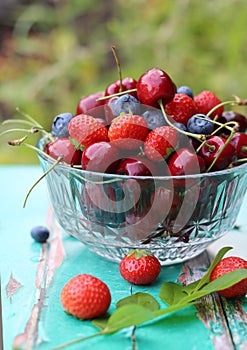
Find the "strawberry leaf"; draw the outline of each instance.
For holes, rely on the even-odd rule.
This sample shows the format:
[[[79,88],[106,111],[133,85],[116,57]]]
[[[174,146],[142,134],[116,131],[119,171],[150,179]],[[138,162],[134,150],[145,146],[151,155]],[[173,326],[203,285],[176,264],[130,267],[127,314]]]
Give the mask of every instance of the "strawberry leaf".
[[[155,298],[151,295],[148,293],[146,293],[138,292],[134,294],[125,298],[119,300],[116,305],[117,307],[118,308],[124,306],[124,305],[135,304],[142,306],[146,308],[151,311],[154,311],[159,309],[160,308],[159,304]]]
[[[106,317],[102,318],[97,318],[92,320],[92,324],[97,328],[102,331],[106,328],[109,317]]]
[[[106,334],[115,332],[121,329],[131,326],[135,326],[143,323],[147,321],[152,320],[155,316],[153,312],[142,306],[135,304],[129,304],[123,306],[119,308],[112,314],[108,320],[107,325],[103,332],[102,333]]]
[[[161,299],[169,305],[173,305],[177,303],[186,296],[187,296],[186,292],[184,291],[185,287],[184,286],[174,282],[166,282],[161,285],[159,296]]]
[[[193,289],[191,294],[200,289],[205,285],[210,282],[210,276],[214,268],[222,259],[227,252],[233,248],[231,247],[226,246],[226,247],[221,248],[213,260],[209,268],[206,273],[199,281],[194,290]]]

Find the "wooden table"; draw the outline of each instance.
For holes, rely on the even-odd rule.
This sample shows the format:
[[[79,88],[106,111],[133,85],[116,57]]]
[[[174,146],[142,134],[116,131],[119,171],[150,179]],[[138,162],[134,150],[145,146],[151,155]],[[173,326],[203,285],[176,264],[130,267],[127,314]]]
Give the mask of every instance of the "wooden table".
[[[64,284],[73,276],[80,273],[89,273],[104,280],[108,285],[112,294],[110,312],[114,310],[115,303],[120,299],[138,291],[147,292],[158,298],[159,287],[163,281],[191,280],[199,278],[208,266],[210,259],[222,246],[229,245],[235,247],[227,255],[234,254],[247,259],[247,195],[237,219],[238,229],[233,230],[218,241],[210,246],[208,250],[196,258],[184,263],[171,266],[164,266],[158,280],[150,287],[131,286],[119,276],[118,263],[113,263],[95,255],[75,239],[63,233],[53,219],[45,181],[41,182],[30,195],[26,208],[22,208],[23,201],[29,188],[42,173],[40,166],[1,166],[1,215],[0,219],[1,241],[1,280],[3,335],[4,350],[9,350],[13,348],[47,350],[65,342],[96,332],[96,328],[88,321],[80,321],[66,314],[60,305],[59,294]],[[73,350],[80,349],[97,349],[102,350],[111,348],[115,350],[184,349],[182,350],[208,349],[226,350],[235,349],[242,350],[247,349],[247,301],[245,297],[228,301],[215,294],[204,298],[197,307],[192,306],[152,324],[140,326],[135,329],[130,327],[111,335],[98,337],[68,348]],[[49,226],[52,234],[48,244],[35,243],[30,236],[31,228],[38,225]]]

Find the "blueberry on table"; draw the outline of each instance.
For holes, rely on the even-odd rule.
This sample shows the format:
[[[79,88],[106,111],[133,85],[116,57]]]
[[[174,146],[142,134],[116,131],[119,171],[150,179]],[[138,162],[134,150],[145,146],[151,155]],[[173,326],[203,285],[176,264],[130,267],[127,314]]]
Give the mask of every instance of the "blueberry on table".
[[[31,229],[31,237],[37,242],[41,243],[45,243],[49,237],[50,233],[48,229],[46,227],[42,226],[36,226]]]
[[[201,134],[208,135],[212,133],[214,129],[214,125],[209,117],[203,114],[196,114],[189,119],[187,123],[187,130],[191,133],[197,134]]]
[[[73,114],[69,113],[65,112],[67,113],[62,113],[54,117],[53,123],[52,126],[52,134],[59,138],[64,138],[69,137],[68,126],[68,125],[70,121],[74,116]]]
[[[177,88],[177,93],[182,93],[187,95],[193,99],[194,97],[192,89],[188,86],[181,86]]]
[[[112,111],[115,116],[119,116],[122,113],[130,113],[138,115],[141,113],[141,106],[139,101],[133,96],[129,94],[124,94],[115,100],[111,107],[112,109]]]

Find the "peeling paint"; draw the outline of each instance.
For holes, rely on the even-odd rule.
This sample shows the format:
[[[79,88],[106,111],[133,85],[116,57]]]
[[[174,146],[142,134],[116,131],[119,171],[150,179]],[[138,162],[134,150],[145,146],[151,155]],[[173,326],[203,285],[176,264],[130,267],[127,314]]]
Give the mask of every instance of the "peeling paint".
[[[20,282],[19,282],[14,278],[12,272],[10,276],[10,277],[5,289],[6,289],[6,293],[7,297],[8,298],[10,299],[10,303],[12,303],[12,297],[19,289],[22,286]]]
[[[60,229],[54,217],[52,210],[49,208],[47,216],[47,225],[51,233],[51,237],[47,243],[43,243],[42,245],[39,262],[37,268],[36,279],[35,283],[37,295],[37,302],[33,305],[30,316],[27,322],[23,333],[16,336],[13,343],[14,348],[20,348],[24,350],[33,350],[38,342],[43,342],[38,335],[38,333],[40,314],[44,305],[47,290],[53,278],[55,270],[62,264],[65,253],[62,242],[62,237]],[[14,293],[19,286],[17,281],[12,278],[5,289],[10,293],[10,297]]]

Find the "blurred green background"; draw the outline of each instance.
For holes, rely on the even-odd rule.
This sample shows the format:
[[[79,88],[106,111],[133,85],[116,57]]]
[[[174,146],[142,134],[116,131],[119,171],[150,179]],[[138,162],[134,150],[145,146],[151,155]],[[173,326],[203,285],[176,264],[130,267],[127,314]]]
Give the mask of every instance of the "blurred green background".
[[[145,71],[154,67],[164,69],[173,79],[176,85],[190,85],[195,94],[209,88],[223,100],[231,99],[233,94],[247,99],[247,81],[246,77],[247,49],[246,21],[247,15],[247,0],[210,0],[204,1],[190,0],[64,0],[28,1],[0,0],[0,110],[1,122],[6,119],[20,117],[16,112],[17,107],[39,121],[45,128],[50,129],[54,115],[64,112],[75,113],[76,106],[81,96],[102,90],[110,83],[119,78],[111,47],[115,44],[121,63],[123,76],[130,76],[136,79]],[[37,159],[33,151],[20,147],[16,149],[7,145],[7,141],[24,134],[13,135],[9,134],[0,137],[0,164],[21,163],[38,163]],[[240,112],[246,115],[246,109]]]

